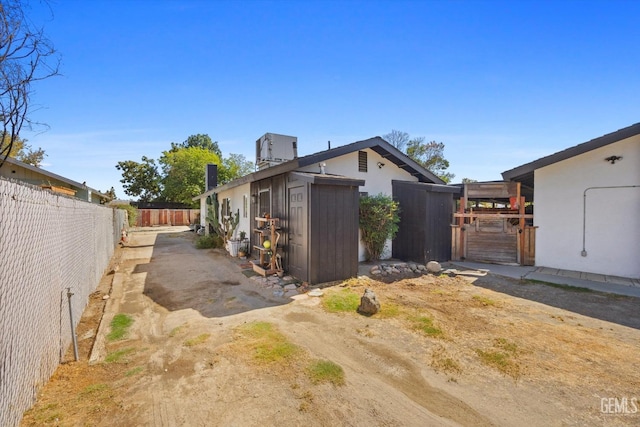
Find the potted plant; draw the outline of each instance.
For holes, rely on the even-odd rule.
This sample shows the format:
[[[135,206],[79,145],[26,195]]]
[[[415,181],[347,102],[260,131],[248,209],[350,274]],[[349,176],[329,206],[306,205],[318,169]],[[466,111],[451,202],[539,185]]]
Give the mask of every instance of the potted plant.
[[[246,257],[248,253],[248,245],[244,244],[243,244],[239,247],[238,252],[238,256],[242,259],[246,259]]]

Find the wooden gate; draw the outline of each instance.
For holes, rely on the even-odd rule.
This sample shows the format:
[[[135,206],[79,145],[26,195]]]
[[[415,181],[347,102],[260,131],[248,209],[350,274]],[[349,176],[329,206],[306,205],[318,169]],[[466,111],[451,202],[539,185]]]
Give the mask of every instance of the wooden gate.
[[[518,263],[518,226],[511,224],[509,219],[479,216],[474,219],[473,222],[466,227],[466,258],[471,260],[495,263]]]
[[[532,221],[534,215],[525,213],[526,199],[521,194],[520,182],[489,182],[487,183],[466,183],[463,195],[460,200],[458,212],[453,215],[457,222],[452,227],[452,260],[461,260],[528,265],[535,265],[535,227],[528,223]]]

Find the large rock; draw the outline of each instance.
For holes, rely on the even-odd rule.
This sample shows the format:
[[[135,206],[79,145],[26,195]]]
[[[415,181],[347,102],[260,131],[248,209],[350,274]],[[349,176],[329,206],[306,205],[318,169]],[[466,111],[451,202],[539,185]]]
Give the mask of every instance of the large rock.
[[[358,308],[358,312],[364,315],[372,315],[376,313],[380,310],[380,304],[374,292],[370,289],[366,289],[363,296],[361,298],[361,302]]]
[[[435,261],[431,261],[429,262],[428,262],[426,267],[428,272],[435,274],[439,274],[442,270],[441,264]]]

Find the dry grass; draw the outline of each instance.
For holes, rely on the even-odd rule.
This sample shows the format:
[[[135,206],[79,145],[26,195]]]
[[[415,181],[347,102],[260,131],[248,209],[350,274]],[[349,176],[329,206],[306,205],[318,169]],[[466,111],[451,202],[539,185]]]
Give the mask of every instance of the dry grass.
[[[186,340],[184,343],[185,346],[190,347],[200,344],[201,344],[205,342],[210,338],[211,334],[207,333],[203,333],[205,334],[201,334],[196,337]]]
[[[269,364],[290,361],[298,356],[302,356],[302,350],[287,340],[285,336],[277,330],[273,324],[266,322],[252,322],[243,325],[236,329],[238,335],[236,339],[236,343],[246,350],[252,357],[253,361],[262,364]]]

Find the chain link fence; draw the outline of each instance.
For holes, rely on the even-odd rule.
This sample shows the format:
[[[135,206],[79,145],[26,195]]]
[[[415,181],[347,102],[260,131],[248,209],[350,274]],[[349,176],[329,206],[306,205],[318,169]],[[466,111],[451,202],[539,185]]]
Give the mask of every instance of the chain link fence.
[[[121,229],[127,225],[126,211],[110,208],[55,194],[30,185],[0,178],[0,426],[18,426],[24,411],[34,403],[37,391],[51,376],[72,343],[68,290],[72,293],[71,304],[75,329],[88,302],[89,296],[97,287],[119,241]]]

